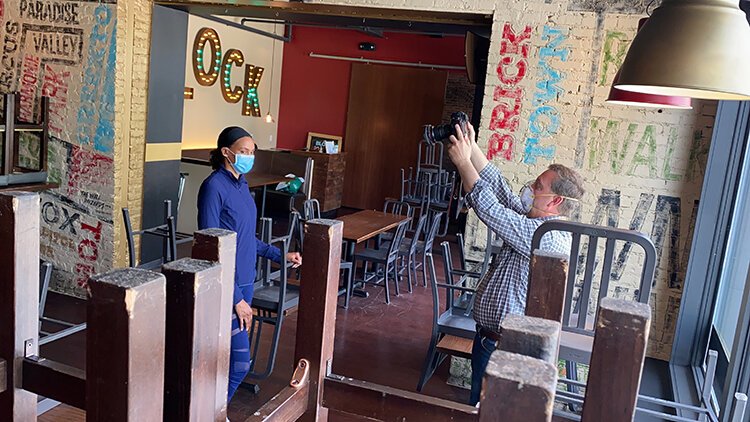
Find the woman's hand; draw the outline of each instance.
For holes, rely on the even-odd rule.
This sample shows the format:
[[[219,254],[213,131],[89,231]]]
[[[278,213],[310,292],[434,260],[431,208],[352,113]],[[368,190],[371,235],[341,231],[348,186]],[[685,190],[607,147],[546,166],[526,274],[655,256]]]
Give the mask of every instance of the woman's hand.
[[[235,309],[239,320],[239,326],[242,331],[247,331],[249,327],[252,322],[252,317],[253,315],[252,310],[248,303],[244,300],[242,300],[235,305]]]
[[[286,254],[286,259],[288,262],[292,262],[293,264],[292,268],[296,268],[302,265],[302,257],[300,253],[296,252],[291,252]]]

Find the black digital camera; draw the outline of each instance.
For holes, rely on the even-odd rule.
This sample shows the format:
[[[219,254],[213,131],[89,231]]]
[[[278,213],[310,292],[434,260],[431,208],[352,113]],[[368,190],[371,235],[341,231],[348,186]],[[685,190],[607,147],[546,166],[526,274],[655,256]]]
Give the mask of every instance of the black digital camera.
[[[423,136],[424,140],[430,143],[436,143],[442,141],[447,141],[450,135],[457,136],[455,125],[459,125],[463,134],[468,135],[468,117],[466,113],[458,111],[451,114],[451,123],[437,126],[427,125],[424,128]]]

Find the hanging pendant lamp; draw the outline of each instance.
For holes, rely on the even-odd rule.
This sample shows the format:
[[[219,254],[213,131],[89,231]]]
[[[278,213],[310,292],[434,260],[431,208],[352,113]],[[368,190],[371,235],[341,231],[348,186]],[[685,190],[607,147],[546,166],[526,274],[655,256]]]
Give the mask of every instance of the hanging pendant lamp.
[[[613,104],[642,107],[666,108],[679,109],[692,109],[690,97],[658,95],[623,90],[616,87],[620,76],[620,69],[614,77],[608,98],[604,101]],[[639,20],[638,31],[643,27],[648,18],[643,18]]]
[[[750,55],[743,51],[750,43],[750,28],[745,13],[740,9],[736,0],[664,0],[637,34],[633,41],[620,69],[619,80],[615,86],[619,89],[657,95],[680,96],[707,99],[732,100],[750,99]]]

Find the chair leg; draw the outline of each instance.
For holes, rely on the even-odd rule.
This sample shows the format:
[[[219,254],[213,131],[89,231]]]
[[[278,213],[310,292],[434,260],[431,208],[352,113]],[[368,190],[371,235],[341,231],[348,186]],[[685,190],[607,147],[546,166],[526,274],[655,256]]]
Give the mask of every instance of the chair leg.
[[[352,292],[353,268],[349,268],[345,270],[347,274],[346,283],[345,302],[344,309],[348,309],[351,296]]]
[[[578,381],[577,367],[577,363],[573,361],[565,361],[566,372],[567,378],[574,381]],[[580,412],[583,408],[579,405],[578,405],[569,402],[568,406],[571,411],[576,412]],[[572,393],[580,393],[580,387],[569,384],[567,386],[567,390]]]
[[[419,266],[416,255],[413,255],[411,259],[412,263],[412,268],[411,268],[413,275],[414,281],[414,285],[417,286],[418,284],[418,275],[417,269],[418,271]]]
[[[423,367],[419,382],[418,381],[417,391],[421,392],[424,386],[436,369],[433,363],[436,359],[437,349],[436,351],[437,339],[437,334],[432,336],[432,337],[428,351],[423,364]]]
[[[397,259],[395,260],[389,264],[387,262],[385,269],[386,274],[390,270],[394,278],[394,280],[396,296],[400,296],[399,280],[400,278],[398,274],[397,267]]]
[[[427,287],[426,265],[426,253],[423,253],[422,258],[422,269],[421,267],[423,287]]]
[[[409,255],[405,258],[401,258],[403,259],[401,260],[406,259],[407,281],[408,279],[408,292],[411,293],[413,292],[412,281],[412,257],[413,256]]]
[[[387,267],[386,265],[386,270],[384,276],[384,284],[386,295],[386,304],[390,304],[390,293],[388,275]]]

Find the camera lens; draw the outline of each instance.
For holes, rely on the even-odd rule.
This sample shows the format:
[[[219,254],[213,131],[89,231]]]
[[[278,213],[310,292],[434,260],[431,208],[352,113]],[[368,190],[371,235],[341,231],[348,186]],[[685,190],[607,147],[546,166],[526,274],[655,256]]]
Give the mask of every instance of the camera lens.
[[[431,125],[426,125],[424,130],[423,137],[425,140],[431,143],[434,143],[448,139],[453,132],[451,125],[446,124],[446,125],[433,126]]]

